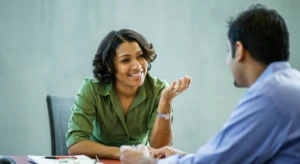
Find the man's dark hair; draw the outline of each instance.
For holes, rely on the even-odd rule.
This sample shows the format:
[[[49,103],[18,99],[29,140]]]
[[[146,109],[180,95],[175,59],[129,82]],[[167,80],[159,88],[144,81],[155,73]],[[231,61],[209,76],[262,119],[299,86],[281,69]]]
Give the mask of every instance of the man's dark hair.
[[[235,51],[235,45],[237,41],[240,41],[243,45],[250,53],[253,58],[258,61],[262,63],[267,65],[272,62],[279,61],[289,61],[289,35],[286,24],[283,18],[279,15],[277,11],[272,9],[267,9],[265,6],[258,4],[250,6],[246,11],[241,12],[236,18],[231,18],[228,23],[229,28],[228,33],[228,38],[230,42],[232,50],[232,57],[234,57]]]
[[[115,77],[114,75],[115,73],[114,58],[116,50],[119,46],[121,44],[126,41],[129,42],[137,42],[141,49],[142,49],[144,56],[146,59],[148,63],[148,72],[151,68],[151,64],[155,59],[157,55],[154,50],[154,48],[152,44],[147,42],[147,40],[140,34],[132,30],[126,29],[121,29],[123,30],[116,31],[112,31],[105,36],[105,37],[101,42],[98,48],[94,58],[93,61],[93,71],[94,77],[100,81],[108,83],[113,82]]]

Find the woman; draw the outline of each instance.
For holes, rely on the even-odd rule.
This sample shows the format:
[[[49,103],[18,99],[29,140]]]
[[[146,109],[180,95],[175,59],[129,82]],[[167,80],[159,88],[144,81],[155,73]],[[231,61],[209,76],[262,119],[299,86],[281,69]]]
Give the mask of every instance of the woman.
[[[172,100],[179,94],[188,88],[192,78],[187,76],[175,81],[169,87],[166,82],[151,76],[148,72],[151,67],[151,63],[156,59],[156,54],[151,43],[148,43],[143,36],[136,32],[126,29],[117,31],[112,31],[102,40],[93,61],[93,72],[95,79],[86,79],[83,83],[78,92],[72,110],[72,114],[69,123],[69,129],[67,133],[67,143],[69,154],[73,155],[82,154],[92,157],[97,156],[101,158],[119,159],[120,155],[120,151],[119,147],[122,145],[130,145],[145,144],[149,143],[152,148],[159,148],[172,143],[172,131],[171,127],[172,105]]]

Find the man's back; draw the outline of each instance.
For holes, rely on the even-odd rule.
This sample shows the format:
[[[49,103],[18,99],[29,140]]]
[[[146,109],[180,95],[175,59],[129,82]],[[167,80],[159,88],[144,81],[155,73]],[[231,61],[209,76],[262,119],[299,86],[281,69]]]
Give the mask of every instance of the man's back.
[[[247,115],[248,118],[256,114],[259,115],[263,115],[265,118],[264,122],[260,122],[260,124],[256,124],[255,118],[252,123],[254,130],[248,134],[261,136],[261,141],[250,141],[251,144],[260,143],[256,148],[258,150],[251,150],[254,152],[253,161],[261,162],[274,163],[288,163],[296,159],[300,159],[300,91],[300,72],[291,68],[288,62],[275,62],[270,65],[249,89],[236,110],[245,109],[243,110],[233,112],[241,112]],[[246,104],[253,104],[245,108],[238,108]],[[264,101],[258,101],[262,99]]]
[[[279,134],[273,134],[279,136],[278,141],[274,143],[274,149],[277,149],[275,153],[268,162],[271,163],[288,163],[295,160],[300,158],[300,72],[294,69],[290,68],[281,68],[281,70],[269,70],[274,71],[262,84],[260,88],[271,101],[273,103],[272,106],[274,106],[274,112],[278,117],[277,121],[281,125],[277,127],[281,129]],[[279,67],[282,66],[278,64],[273,67]],[[265,120],[268,121],[268,119]]]

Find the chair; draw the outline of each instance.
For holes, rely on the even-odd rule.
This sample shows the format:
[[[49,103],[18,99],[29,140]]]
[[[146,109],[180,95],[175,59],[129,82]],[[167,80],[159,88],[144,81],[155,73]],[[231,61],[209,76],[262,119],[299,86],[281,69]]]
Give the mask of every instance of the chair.
[[[46,99],[47,103],[49,119],[51,136],[51,155],[68,155],[68,150],[66,146],[66,133],[68,129],[68,123],[70,118],[71,112],[71,108],[74,102],[74,98],[68,97],[70,98],[64,98],[55,96],[47,95]]]

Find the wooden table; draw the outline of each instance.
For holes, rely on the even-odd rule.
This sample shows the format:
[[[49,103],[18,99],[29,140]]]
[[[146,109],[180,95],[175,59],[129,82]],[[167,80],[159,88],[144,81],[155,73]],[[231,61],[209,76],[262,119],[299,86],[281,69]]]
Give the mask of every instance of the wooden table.
[[[9,157],[13,159],[16,163],[17,164],[32,164],[32,163],[28,161],[28,157],[26,156],[7,156],[5,157]],[[100,163],[101,162],[105,164],[120,164],[120,161],[118,160],[102,159],[100,159]]]

